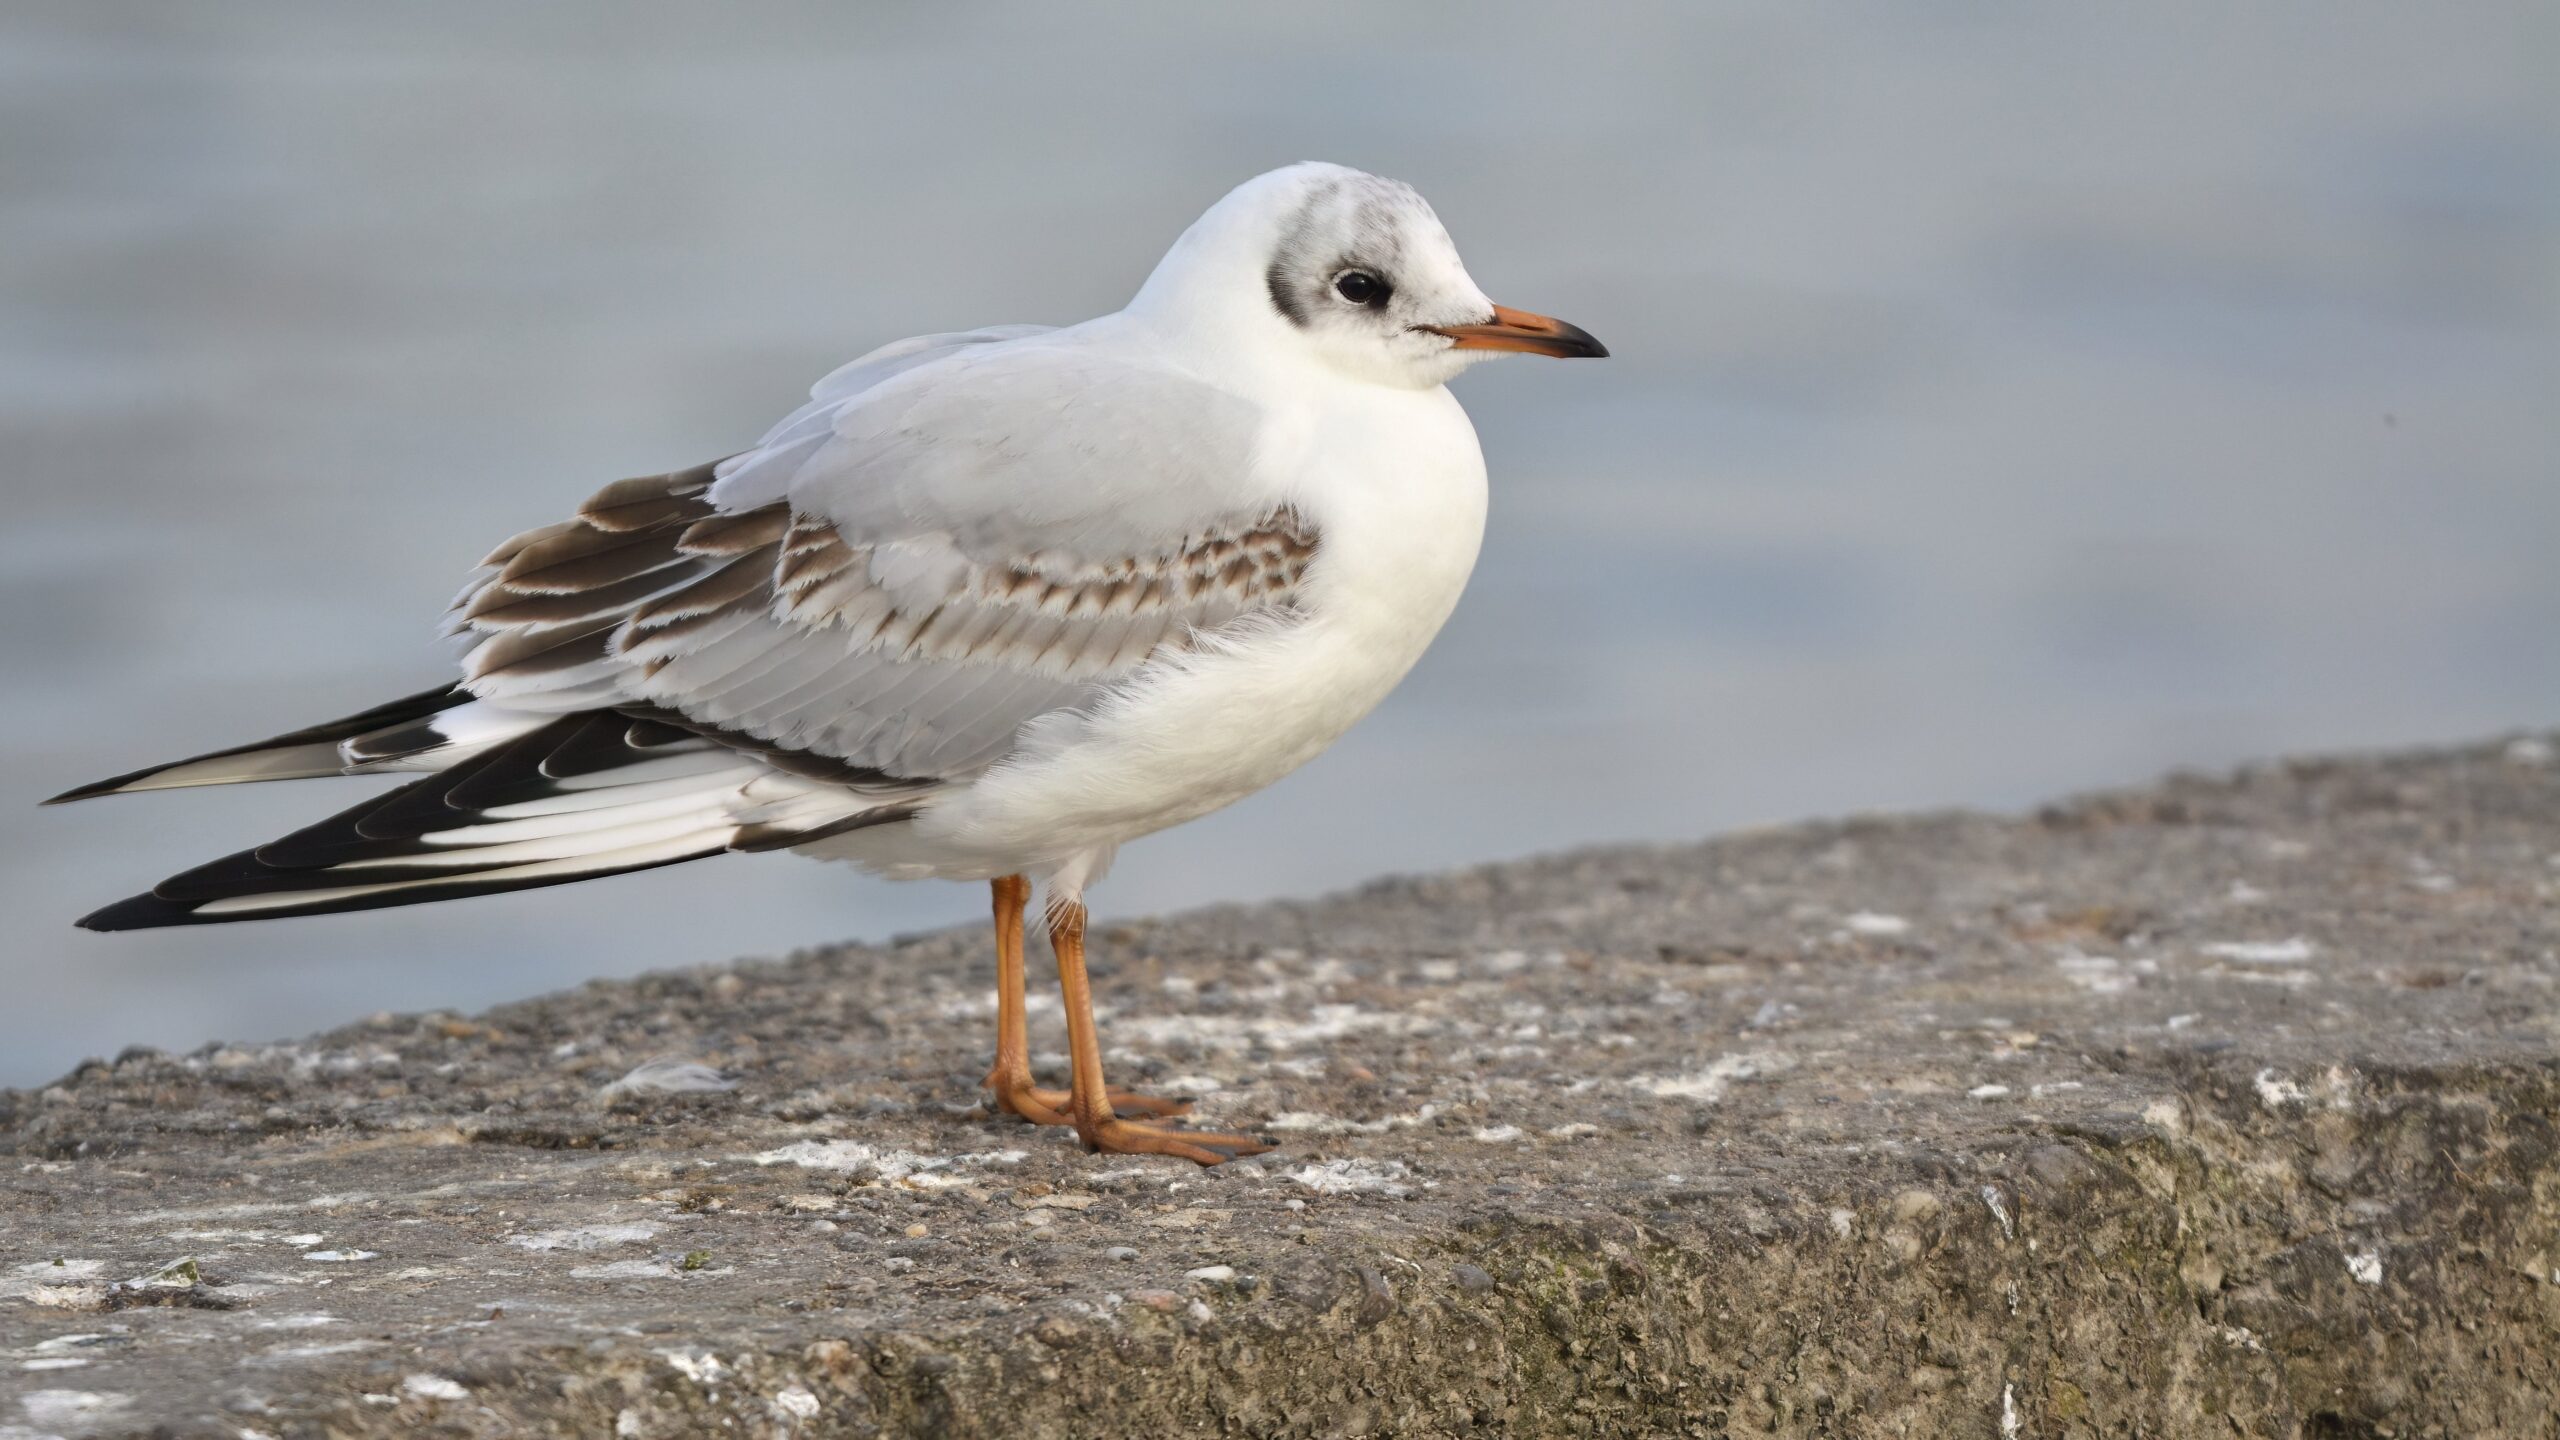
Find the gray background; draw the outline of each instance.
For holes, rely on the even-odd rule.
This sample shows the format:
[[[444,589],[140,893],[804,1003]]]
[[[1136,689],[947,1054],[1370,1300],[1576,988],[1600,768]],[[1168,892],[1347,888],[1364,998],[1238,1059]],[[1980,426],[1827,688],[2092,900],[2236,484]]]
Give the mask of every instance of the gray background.
[[[731,858],[563,891],[280,924],[97,938],[68,929],[83,910],[355,799],[355,781],[31,807],[71,782],[352,710],[439,679],[433,620],[472,559],[606,482],[736,449],[842,358],[909,332],[1113,309],[1181,226],[1237,179],[1295,158],[1330,158],[1411,180],[1433,199],[1491,294],[1588,325],[1618,352],[1602,365],[1510,361],[1462,380],[1494,470],[1494,520],[1473,590],[1438,646],[1387,708],[1295,779],[1177,835],[1132,845],[1096,900],[1106,914],[1339,886],[1375,873],[1861,808],[2017,803],[2183,764],[2491,733],[2560,713],[2560,12],[2547,3],[1556,7],[121,5],[13,5],[0,24],[0,633],[10,683],[0,687],[0,1083],[38,1082],[87,1053],[289,1033],[380,1008],[474,1006],[595,976],[937,925],[980,913],[973,888],[894,886],[793,858]]]

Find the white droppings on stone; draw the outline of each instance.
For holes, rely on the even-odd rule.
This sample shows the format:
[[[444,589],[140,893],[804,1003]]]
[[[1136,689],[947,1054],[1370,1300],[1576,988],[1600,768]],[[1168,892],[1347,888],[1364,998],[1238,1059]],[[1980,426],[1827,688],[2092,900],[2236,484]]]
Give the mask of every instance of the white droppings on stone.
[[[38,1354],[77,1350],[100,1344],[115,1343],[129,1333],[128,1328],[118,1325],[107,1331],[68,1334],[54,1337],[39,1342],[31,1348]]]
[[[2131,989],[2137,984],[2135,976],[2115,957],[2084,954],[2076,950],[2070,950],[2057,957],[2054,963],[2065,979],[2095,994],[2119,994]]]
[[[20,1396],[20,1406],[27,1419],[41,1429],[85,1429],[116,1416],[131,1405],[131,1397],[121,1394],[70,1389],[39,1389]]]
[[[2022,1422],[2017,1410],[2012,1384],[2004,1382],[2001,1398],[2000,1430],[2004,1440],[2017,1440],[2023,1431]]]
[[[36,1299],[35,1292],[39,1290],[58,1290],[78,1288],[77,1282],[93,1280],[105,1273],[105,1262],[93,1259],[60,1258],[21,1263],[0,1277],[0,1299]]]
[[[361,1339],[322,1344],[277,1347],[262,1353],[269,1357],[280,1360],[321,1358],[358,1352],[378,1347],[383,1342]]]
[[[260,1318],[252,1323],[251,1328],[258,1330],[294,1330],[319,1328],[334,1324],[343,1323],[339,1317],[323,1313],[303,1313]]]
[[[1020,1150],[976,1152],[952,1156],[932,1156],[895,1148],[873,1146],[859,1141],[836,1139],[822,1141],[804,1140],[744,1158],[759,1166],[790,1164],[806,1169],[853,1175],[872,1183],[900,1185],[916,1189],[947,1189],[974,1183],[967,1178],[941,1173],[955,1166],[1019,1163],[1028,1153]]]
[[[688,1378],[707,1387],[716,1385],[729,1369],[713,1352],[696,1347],[659,1349],[655,1353],[671,1367]]]
[[[1232,1265],[1216,1264],[1192,1269],[1185,1272],[1186,1278],[1215,1283],[1221,1283],[1234,1279],[1237,1273]]]
[[[2355,1282],[2368,1286],[2377,1286],[2382,1283],[2384,1272],[2383,1263],[2378,1251],[2367,1251],[2343,1254],[2343,1258],[2346,1269]]]
[[[401,1385],[401,1395],[410,1398],[429,1401],[455,1402],[467,1400],[471,1393],[466,1387],[448,1377],[422,1372],[405,1375]]]
[[[1240,1049],[1258,1044],[1285,1051],[1362,1034],[1405,1036],[1423,1034],[1439,1028],[1437,1020],[1407,1011],[1377,1009],[1338,1003],[1314,1005],[1302,1018],[1200,1014],[1121,1018],[1115,1022],[1119,1032],[1157,1047],[1186,1043],[1213,1050]]]
[[[2226,1343],[2245,1350],[2262,1353],[2264,1348],[2256,1335],[2245,1327],[2226,1325],[2220,1327],[2220,1336]]]
[[[771,1404],[778,1416],[801,1421],[814,1419],[821,1413],[821,1403],[816,1394],[803,1386],[791,1385],[774,1394]]]
[[[2286,1103],[2300,1103],[2307,1099],[2305,1092],[2298,1086],[2278,1075],[2273,1068],[2258,1071],[2253,1080],[2254,1087],[2263,1106],[2270,1110],[2280,1110]]]
[[[1506,1124],[1481,1128],[1474,1131],[1472,1138],[1481,1143],[1504,1143],[1520,1140],[1524,1132],[1517,1126]]]
[[[1843,1239],[1851,1238],[1855,1234],[1856,1224],[1854,1212],[1846,1208],[1831,1208],[1826,1215],[1830,1227],[1836,1236]]]
[[[2316,982],[2317,976],[2312,970],[2287,968],[2267,969],[2248,968],[2234,969],[2218,966],[2203,973],[2206,978],[2234,980],[2254,984],[2299,989],[2307,988]]]
[[[587,1266],[573,1267],[569,1273],[574,1279],[605,1280],[650,1280],[675,1277],[678,1273],[669,1263],[659,1260],[632,1259]]]
[[[2315,947],[2305,938],[2297,935],[2280,941],[2229,941],[2203,943],[2196,948],[2200,954],[2247,964],[2289,965],[2303,963],[2315,957]]]
[[[1320,1134],[1354,1133],[1362,1123],[1313,1111],[1286,1111],[1273,1115],[1264,1122],[1261,1128],[1269,1131]]]
[[[992,1016],[997,1010],[996,998],[991,992],[946,997],[934,1007],[934,1014],[939,1018],[947,1020],[970,1020]],[[1029,997],[1027,1002],[1029,1010],[1035,1012],[1042,1008],[1044,997]]]
[[[25,1288],[18,1297],[38,1307],[65,1309],[92,1309],[104,1305],[108,1297],[108,1286],[94,1283],[63,1285],[33,1285]]]
[[[1791,1002],[1783,1002],[1772,998],[1763,1002],[1745,1024],[1745,1028],[1755,1030],[1772,1028],[1781,1025],[1800,1014],[1800,1007]],[[1631,1041],[1633,1037],[1622,1037]]]
[[[2150,1102],[2141,1112],[2141,1120],[2167,1133],[2174,1135],[2183,1133],[2185,1127],[2184,1110],[2177,1100],[2164,1098]]]
[[[2183,1013],[2168,1017],[2164,1023],[2165,1028],[2173,1032],[2181,1031],[2197,1023],[2203,1017],[2195,1013]]]
[[[803,1140],[745,1158],[760,1166],[791,1164],[806,1169],[840,1173],[861,1173],[885,1180],[901,1179],[919,1169],[949,1163],[947,1159],[893,1148],[875,1147],[859,1141],[837,1139],[821,1141]]]
[[[676,1056],[660,1056],[645,1061],[599,1091],[602,1097],[637,1094],[725,1093],[737,1089],[737,1081],[722,1071],[687,1058]]]
[[[1395,1129],[1411,1128],[1428,1122],[1438,1114],[1437,1105],[1425,1104],[1415,1111],[1388,1116],[1372,1121],[1356,1121],[1309,1111],[1282,1112],[1265,1122],[1260,1128],[1273,1131],[1319,1134],[1379,1134]]]
[[[644,1432],[644,1422],[641,1413],[634,1407],[626,1407],[617,1412],[614,1433],[618,1440],[637,1440]]]
[[[1356,972],[1344,961],[1338,957],[1324,956],[1317,959],[1309,966],[1302,978],[1302,983],[1318,986],[1337,985],[1356,978]]]
[[[507,1237],[507,1244],[531,1251],[590,1251],[613,1245],[642,1242],[653,1238],[660,1232],[656,1224],[644,1221],[570,1227]]]
[[[1872,937],[1888,937],[1906,934],[1912,928],[1909,920],[1897,915],[1867,911],[1857,911],[1846,917],[1844,925],[1853,934]]]
[[[380,1258],[378,1252],[358,1249],[327,1249],[305,1252],[301,1257],[304,1261],[316,1263],[356,1263]]]
[[[1993,1099],[2006,1097],[2013,1093],[2008,1085],[1996,1083],[1987,1083],[1973,1087],[1966,1092],[1969,1098],[1978,1099]]]
[[[1733,1081],[1751,1079],[1785,1070],[1793,1064],[1793,1056],[1781,1051],[1762,1051],[1719,1056],[1702,1070],[1677,1075],[1636,1077],[1627,1083],[1656,1097],[1690,1099],[1712,1103],[1721,1099]]]
[[[1393,1199],[1411,1194],[1410,1171],[1402,1162],[1392,1160],[1375,1162],[1352,1159],[1340,1159],[1305,1166],[1287,1173],[1287,1178],[1319,1195],[1381,1194]]]

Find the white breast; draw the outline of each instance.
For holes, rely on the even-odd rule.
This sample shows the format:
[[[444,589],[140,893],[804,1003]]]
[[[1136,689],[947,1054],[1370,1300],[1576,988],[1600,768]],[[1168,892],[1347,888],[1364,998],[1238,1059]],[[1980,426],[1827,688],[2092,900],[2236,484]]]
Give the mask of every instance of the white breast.
[[[978,878],[1017,871],[1054,876],[1054,886],[1071,892],[1108,860],[1112,846],[1219,809],[1274,782],[1318,754],[1384,698],[1419,658],[1455,606],[1481,545],[1486,503],[1485,470],[1471,425],[1447,391],[1396,391],[1364,385],[1272,439],[1291,498],[1320,528],[1319,552],[1305,585],[1302,613],[1232,630],[1210,645],[1147,665],[1087,711],[1052,713],[1026,726],[1018,753],[960,793],[949,794],[911,824],[851,834],[831,852],[905,877]]]

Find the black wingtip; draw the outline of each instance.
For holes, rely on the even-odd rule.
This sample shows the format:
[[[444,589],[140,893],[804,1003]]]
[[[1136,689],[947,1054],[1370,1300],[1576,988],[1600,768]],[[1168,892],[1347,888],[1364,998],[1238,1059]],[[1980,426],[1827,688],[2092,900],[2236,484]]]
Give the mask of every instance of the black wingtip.
[[[77,928],[97,932],[116,932],[197,923],[195,917],[196,905],[188,902],[173,902],[150,892],[110,904],[75,921]]]
[[[76,787],[39,803],[48,806],[126,792],[138,782],[202,762],[324,744],[332,745],[385,727],[421,721],[473,698],[461,684],[448,684],[339,719],[248,744],[236,746],[145,767]],[[260,777],[236,776],[230,778],[310,778],[325,773],[338,773],[335,765],[301,775],[271,774]],[[195,784],[226,782],[218,781],[187,782]]]
[[[55,806],[116,793],[139,775],[125,775],[78,786],[42,800],[39,806]]]

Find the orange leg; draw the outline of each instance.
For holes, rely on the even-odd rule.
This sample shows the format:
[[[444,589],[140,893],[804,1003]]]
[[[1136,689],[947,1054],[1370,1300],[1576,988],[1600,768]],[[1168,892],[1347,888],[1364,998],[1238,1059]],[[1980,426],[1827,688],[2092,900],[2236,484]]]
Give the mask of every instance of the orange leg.
[[[1210,1165],[1272,1149],[1274,1144],[1261,1136],[1209,1132],[1189,1132],[1123,1119],[1114,1111],[1115,1098],[1105,1084],[1084,956],[1086,910],[1080,903],[1053,907],[1049,931],[1059,967],[1067,1021],[1072,1070],[1068,1109],[1079,1135],[1089,1147],[1103,1152],[1168,1154]]]
[[[1024,914],[1032,886],[1024,876],[1011,874],[991,881],[998,956],[997,1050],[994,1064],[986,1079],[999,1109],[1041,1125],[1070,1125],[1069,1093],[1034,1086],[1030,1070],[1027,1033]],[[1175,1116],[1189,1109],[1191,1102],[1114,1091],[1109,1098],[1117,1106],[1155,1116]]]

